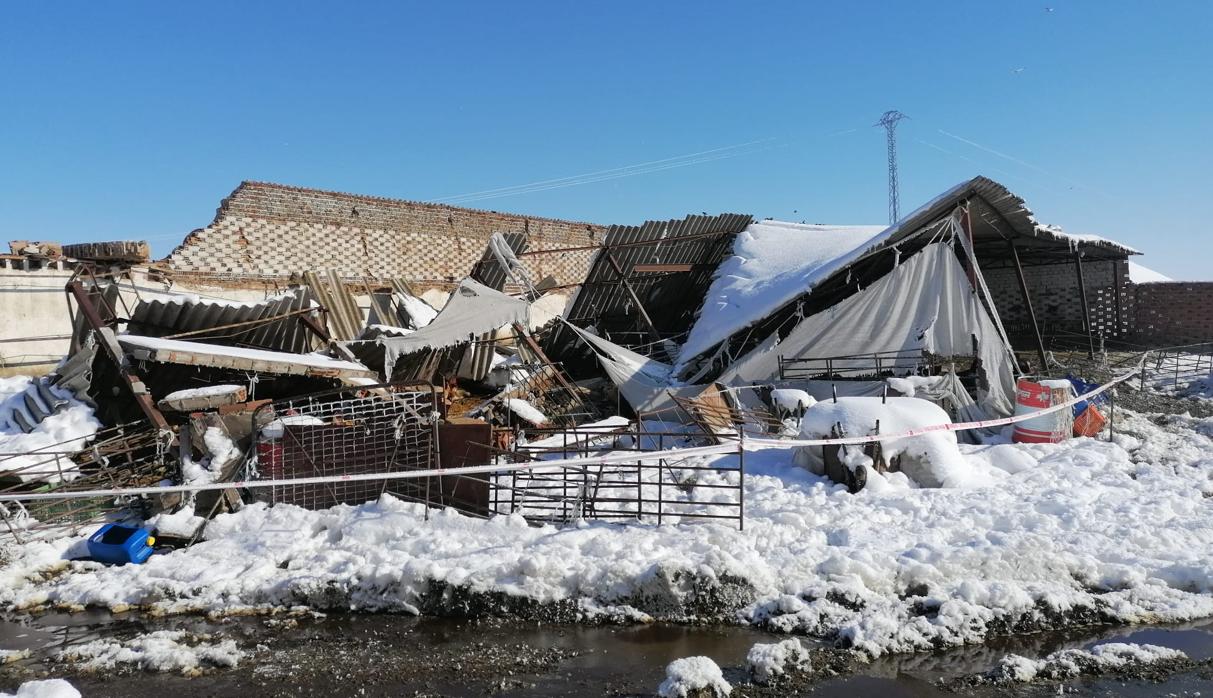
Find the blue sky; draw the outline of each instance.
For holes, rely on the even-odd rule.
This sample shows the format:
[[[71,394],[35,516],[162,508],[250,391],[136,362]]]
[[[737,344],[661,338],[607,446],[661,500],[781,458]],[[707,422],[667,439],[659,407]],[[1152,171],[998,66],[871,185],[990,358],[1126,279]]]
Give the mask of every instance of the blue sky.
[[[976,173],[998,179],[1027,200],[1042,221],[1121,240],[1148,253],[1142,262],[1178,279],[1213,279],[1211,237],[1204,209],[1210,194],[1213,2],[1042,2],[1011,3],[691,3],[657,2],[546,3],[80,2],[9,4],[0,23],[0,238],[83,240],[145,238],[163,255],[190,230],[208,224],[221,198],[245,178],[423,201],[664,160],[628,176],[467,202],[469,206],[609,223],[728,210],[810,223],[885,223],[887,216],[884,136],[872,124],[888,108],[910,115],[899,129],[902,212]]]

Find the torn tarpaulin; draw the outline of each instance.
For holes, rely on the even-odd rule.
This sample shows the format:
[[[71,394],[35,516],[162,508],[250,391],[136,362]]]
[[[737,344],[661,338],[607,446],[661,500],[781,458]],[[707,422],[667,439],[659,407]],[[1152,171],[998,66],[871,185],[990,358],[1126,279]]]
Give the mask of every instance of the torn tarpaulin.
[[[470,279],[465,279],[459,285],[447,303],[430,324],[406,336],[400,337],[380,337],[372,341],[383,347],[385,351],[383,371],[386,376],[391,376],[398,358],[423,350],[447,348],[468,342],[470,338],[492,332],[505,325],[516,323],[525,324],[527,320],[528,303],[494,290]],[[350,342],[354,346],[360,342]]]

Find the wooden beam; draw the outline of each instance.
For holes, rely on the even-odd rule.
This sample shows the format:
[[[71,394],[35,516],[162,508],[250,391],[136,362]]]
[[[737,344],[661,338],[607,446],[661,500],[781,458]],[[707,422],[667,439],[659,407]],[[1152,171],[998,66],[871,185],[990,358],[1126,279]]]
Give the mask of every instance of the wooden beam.
[[[1017,250],[1013,242],[1008,240],[1008,245],[1015,267],[1022,298],[1027,311],[1034,335],[1041,364],[1038,372],[1042,375],[1047,368],[1047,357],[1039,327],[1030,298],[1029,292]]]
[[[605,258],[619,278],[620,283],[631,297],[636,306],[640,318],[648,330],[653,341],[665,351],[664,341],[644,307],[640,299],[629,282],[627,276],[613,256],[610,251],[604,250]],[[671,360],[677,358],[666,353]]]
[[[1088,338],[1088,359],[1094,359],[1094,344],[1093,331],[1083,270],[1082,261],[1082,252],[1076,249],[1074,252],[1074,260],[1080,293],[1081,308],[1083,316],[1083,326]]]

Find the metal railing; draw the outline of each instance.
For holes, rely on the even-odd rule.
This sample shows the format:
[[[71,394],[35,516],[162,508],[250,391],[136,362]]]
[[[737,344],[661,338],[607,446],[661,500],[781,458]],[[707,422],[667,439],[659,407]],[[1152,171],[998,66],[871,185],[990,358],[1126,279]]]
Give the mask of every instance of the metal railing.
[[[737,456],[711,459],[662,456],[668,446],[705,439],[711,435],[694,432],[645,430],[641,421],[626,429],[589,435],[575,430],[537,430],[529,435],[545,437],[543,446],[520,446],[511,451],[496,450],[498,463],[542,461],[545,456],[591,458],[594,453],[635,451],[637,456],[635,463],[565,465],[504,472],[484,478],[490,489],[490,514],[520,514],[533,523],[565,524],[578,520],[651,523],[656,525],[697,521],[731,521],[744,528],[744,451],[739,444]]]

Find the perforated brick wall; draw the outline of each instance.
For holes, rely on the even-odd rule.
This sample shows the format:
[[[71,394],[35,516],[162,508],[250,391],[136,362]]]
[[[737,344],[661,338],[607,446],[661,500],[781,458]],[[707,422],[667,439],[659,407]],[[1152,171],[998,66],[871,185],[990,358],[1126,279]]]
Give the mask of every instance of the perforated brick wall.
[[[222,203],[212,224],[194,232],[171,254],[167,264],[172,270],[226,278],[276,278],[307,270],[336,269],[348,277],[405,278],[414,281],[454,281],[468,275],[483,253],[492,232],[527,234],[530,250],[557,249],[600,245],[607,229],[598,225],[292,187],[268,183],[244,182]],[[561,284],[579,283],[588,271],[592,249],[558,254],[529,256],[524,259],[536,281],[551,274]]]
[[[1035,315],[1045,338],[1083,334],[1082,308],[1076,269],[1073,263],[1024,267],[1024,274]],[[1132,287],[1129,280],[1127,264],[1123,261],[1088,261],[1083,263],[1083,272],[1095,335],[1110,338],[1123,338],[1129,333],[1134,316]],[[1013,340],[1030,340],[1032,336],[1030,321],[1013,268],[983,270],[999,315]]]
[[[1134,335],[1137,343],[1149,346],[1169,346],[1213,341],[1213,282],[1160,282],[1135,285],[1136,305],[1136,323]]]

